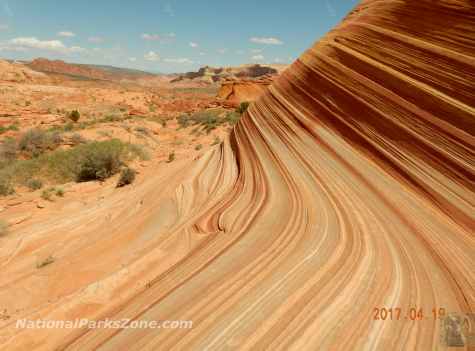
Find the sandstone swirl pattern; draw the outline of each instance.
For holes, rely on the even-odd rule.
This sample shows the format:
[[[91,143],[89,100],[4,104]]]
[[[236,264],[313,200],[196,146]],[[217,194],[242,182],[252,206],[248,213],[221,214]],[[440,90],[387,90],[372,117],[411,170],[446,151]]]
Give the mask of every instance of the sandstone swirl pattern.
[[[338,27],[302,55],[251,109],[224,144],[191,165],[176,163],[137,189],[119,195],[67,219],[63,214],[24,228],[22,239],[10,240],[0,252],[2,305],[13,306],[14,318],[134,318],[140,320],[193,320],[192,330],[16,330],[11,321],[4,323],[0,335],[1,349],[150,350],[438,350],[440,326],[437,321],[373,321],[372,312],[375,307],[423,308],[426,313],[440,306],[451,312],[475,312],[475,183],[474,133],[475,129],[475,4],[469,0],[435,1],[371,0],[362,2]],[[58,261],[42,273],[32,268],[35,254],[54,251]]]

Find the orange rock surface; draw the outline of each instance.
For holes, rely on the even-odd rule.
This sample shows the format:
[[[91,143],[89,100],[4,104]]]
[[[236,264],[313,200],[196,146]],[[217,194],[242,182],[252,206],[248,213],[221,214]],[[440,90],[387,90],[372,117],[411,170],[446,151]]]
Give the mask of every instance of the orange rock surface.
[[[222,83],[217,95],[217,98],[224,104],[236,107],[242,102],[253,102],[263,95],[263,94],[272,83],[274,78],[273,76],[266,76],[258,79],[249,79],[227,80]]]
[[[441,323],[431,318],[432,309],[444,308],[447,312],[466,313],[475,311],[475,138],[474,78],[475,74],[475,10],[472,0],[406,1],[392,0],[364,0],[340,25],[301,56],[249,110],[226,141],[197,160],[164,165],[137,187],[126,188],[87,207],[76,204],[30,221],[18,224],[10,235],[0,239],[0,304],[6,311],[0,323],[0,348],[7,350],[230,350],[444,350],[440,343]],[[193,320],[193,329],[15,329],[15,321],[22,318],[60,320],[74,319]],[[402,308],[401,320],[374,320],[374,308]],[[422,310],[426,318],[414,321],[406,319],[410,309]],[[35,266],[52,255],[54,262],[40,269]]]

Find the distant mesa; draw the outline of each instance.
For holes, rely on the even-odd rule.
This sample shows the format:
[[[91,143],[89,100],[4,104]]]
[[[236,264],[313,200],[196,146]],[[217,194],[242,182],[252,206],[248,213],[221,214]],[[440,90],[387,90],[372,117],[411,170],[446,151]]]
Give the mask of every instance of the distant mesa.
[[[288,66],[282,65],[269,65],[251,64],[249,65],[244,65],[233,67],[218,68],[207,66],[201,68],[196,72],[190,72],[180,75],[171,81],[171,83],[184,82],[184,81],[191,82],[201,82],[210,84],[223,82],[224,80],[243,78],[257,78],[268,75],[277,75]]]
[[[234,67],[216,68],[208,66],[202,67],[196,72],[189,72],[179,76],[171,80],[171,84],[212,85],[219,85],[219,90],[217,96],[220,103],[227,107],[236,107],[243,101],[251,102],[256,100],[265,92],[267,88],[287,67],[287,65],[271,65],[250,64]]]
[[[148,78],[156,76],[155,74],[132,69],[121,68],[109,66],[81,64],[68,63],[61,60],[51,60],[44,58],[38,58],[26,64],[33,70],[53,75],[60,75],[79,78],[95,80],[109,80],[114,81],[131,80],[135,80],[144,78]]]

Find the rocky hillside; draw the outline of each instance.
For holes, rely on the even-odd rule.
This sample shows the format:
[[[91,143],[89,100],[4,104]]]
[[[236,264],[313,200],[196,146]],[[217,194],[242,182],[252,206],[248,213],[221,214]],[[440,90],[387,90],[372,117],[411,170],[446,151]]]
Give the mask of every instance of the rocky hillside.
[[[234,67],[216,68],[208,66],[202,67],[196,72],[189,72],[179,76],[171,81],[172,83],[183,82],[201,82],[210,84],[223,82],[223,81],[231,79],[249,79],[256,78],[268,75],[278,75],[287,66],[281,65],[276,66],[266,65],[252,64],[250,65],[245,65]]]
[[[123,80],[134,80],[154,77],[156,75],[149,73],[136,70],[109,66],[97,65],[77,64],[69,63],[59,60],[50,60],[43,58],[38,58],[27,64],[30,68],[40,72],[44,72],[50,74],[57,74],[84,78],[88,79],[120,81]]]
[[[272,83],[277,76],[275,75],[267,75],[254,79],[230,79],[223,81],[217,95],[218,100],[225,106],[236,107],[243,102],[252,102],[257,100],[267,89]]]
[[[33,70],[20,63],[11,63],[0,59],[0,81],[5,82],[31,83],[46,83],[50,81],[47,75]]]

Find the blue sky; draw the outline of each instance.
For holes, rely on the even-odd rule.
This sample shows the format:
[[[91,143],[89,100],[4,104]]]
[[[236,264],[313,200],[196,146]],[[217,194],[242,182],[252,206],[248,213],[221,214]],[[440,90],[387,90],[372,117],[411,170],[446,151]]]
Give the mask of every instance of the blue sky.
[[[358,0],[240,0],[236,1],[218,0],[145,0],[125,1],[109,0],[83,1],[55,0],[0,0],[0,57],[27,60],[37,57],[60,59],[70,62],[104,64],[166,73],[190,71],[204,65],[224,66],[255,62],[260,63],[290,63],[316,40],[337,24],[346,13],[357,4]]]

